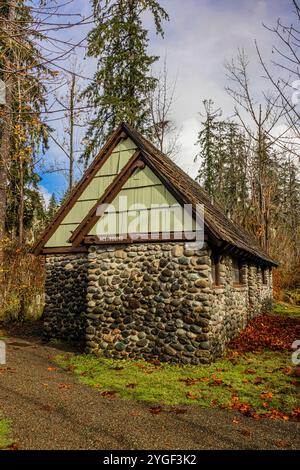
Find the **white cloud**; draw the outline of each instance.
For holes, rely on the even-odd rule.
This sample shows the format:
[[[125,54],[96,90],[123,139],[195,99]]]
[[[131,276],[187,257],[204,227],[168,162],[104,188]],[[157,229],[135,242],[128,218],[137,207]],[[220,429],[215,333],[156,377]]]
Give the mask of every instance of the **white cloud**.
[[[179,143],[181,147],[180,155],[182,156],[178,160],[178,165],[187,173],[194,178],[196,177],[197,173],[198,164],[194,162],[194,158],[198,152],[198,148],[195,144],[197,140],[199,131],[199,122],[196,118],[192,117],[185,120],[182,125],[182,130],[179,137]]]
[[[170,22],[165,25],[165,39],[163,40],[156,36],[151,36],[151,52],[162,57],[167,56],[167,64],[170,79],[177,77],[176,93],[177,97],[173,109],[173,116],[179,127],[183,126],[182,145],[182,156],[177,163],[194,178],[198,165],[192,162],[197,151],[195,144],[200,127],[200,118],[198,113],[203,110],[202,100],[210,98],[223,109],[223,114],[225,118],[233,115],[233,102],[224,89],[227,82],[224,64],[236,55],[238,48],[244,48],[250,62],[251,84],[254,89],[254,95],[261,96],[261,89],[268,88],[268,82],[262,77],[263,73],[260,67],[254,44],[255,39],[258,43],[263,56],[270,59],[272,46],[275,41],[274,35],[263,27],[263,22],[269,26],[275,24],[279,16],[289,24],[292,19],[288,17],[292,12],[291,2],[286,3],[279,0],[259,0],[253,1],[238,0],[162,0],[162,4],[170,14]],[[155,67],[160,69],[161,61]]]
[[[249,58],[251,66],[251,82],[254,87],[254,93],[261,93],[261,89],[269,85],[263,77],[254,45],[254,39],[258,42],[262,55],[270,60],[272,47],[275,37],[263,27],[263,23],[270,26],[275,25],[278,17],[288,24],[292,22],[292,2],[278,0],[206,0],[159,0],[170,16],[170,22],[164,23],[165,39],[155,34],[152,20],[147,14],[146,25],[150,30],[150,52],[161,57],[161,61],[154,66],[155,71],[162,67],[163,58],[167,55],[168,76],[171,81],[176,78],[176,98],[173,109],[173,119],[183,131],[180,140],[182,148],[177,163],[194,178],[200,164],[193,161],[197,151],[196,142],[201,120],[198,114],[202,109],[202,100],[210,98],[223,109],[225,118],[233,114],[233,101],[225,92],[226,78],[224,63],[236,55],[238,48],[244,48]],[[82,50],[78,55],[83,68],[83,75],[92,77],[95,70],[95,60],[88,58],[81,62]],[[56,156],[63,160],[61,152],[52,144],[47,156],[51,160]],[[90,6],[88,1],[78,0],[75,6],[88,14]],[[53,124],[59,134],[63,133],[62,121]],[[90,26],[83,29],[85,33]],[[68,35],[63,31],[62,36]]]
[[[39,191],[43,198],[46,206],[46,208],[48,208],[52,194],[51,196],[50,192],[43,186],[39,185]]]

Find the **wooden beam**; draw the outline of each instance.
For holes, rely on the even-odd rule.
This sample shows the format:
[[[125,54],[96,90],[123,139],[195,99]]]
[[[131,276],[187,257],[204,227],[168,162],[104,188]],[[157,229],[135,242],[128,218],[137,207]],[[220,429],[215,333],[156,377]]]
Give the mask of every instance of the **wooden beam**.
[[[84,253],[88,251],[87,247],[83,246],[84,247],[75,247],[77,248],[71,247],[53,247],[43,248],[41,252],[42,255],[53,254],[59,254],[78,253]]]

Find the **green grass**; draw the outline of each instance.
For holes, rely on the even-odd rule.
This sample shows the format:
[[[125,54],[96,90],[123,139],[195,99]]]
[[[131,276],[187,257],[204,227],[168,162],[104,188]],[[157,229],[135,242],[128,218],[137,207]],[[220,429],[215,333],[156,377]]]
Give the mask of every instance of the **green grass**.
[[[238,396],[240,403],[246,403],[251,405],[253,411],[260,414],[265,413],[274,408],[284,413],[289,414],[297,404],[297,387],[291,383],[292,377],[286,374],[286,368],[291,366],[289,353],[266,351],[262,353],[248,353],[222,359],[210,365],[192,366],[186,366],[162,363],[158,365],[139,360],[116,360],[88,355],[79,355],[71,354],[56,357],[57,362],[63,367],[73,370],[82,382],[98,389],[100,393],[106,391],[114,391],[120,397],[128,399],[139,400],[153,404],[180,405],[193,404],[203,407],[209,407],[213,406],[228,407],[232,404],[232,396]],[[187,384],[183,381],[187,379],[201,379],[194,384]],[[260,397],[263,392],[271,392],[271,396],[266,399]],[[188,398],[189,391],[194,399]],[[263,403],[268,403],[268,408],[264,407]]]
[[[10,426],[8,421],[6,420],[0,419],[0,449],[4,449],[11,445],[13,442],[11,438],[9,437],[10,435]]]
[[[280,314],[286,316],[297,318],[298,316],[300,319],[300,306],[299,306],[284,302],[277,302],[274,306],[273,312],[276,314]]]

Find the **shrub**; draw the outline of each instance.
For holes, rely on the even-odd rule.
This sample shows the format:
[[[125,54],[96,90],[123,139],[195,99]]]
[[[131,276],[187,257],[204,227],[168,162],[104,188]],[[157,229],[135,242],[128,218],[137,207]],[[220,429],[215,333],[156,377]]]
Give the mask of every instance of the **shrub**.
[[[0,320],[5,321],[23,321],[29,319],[36,319],[40,317],[42,313],[44,301],[44,260],[40,257],[36,257],[30,253],[30,247],[24,247],[21,248],[9,240],[6,239],[1,241],[4,255],[0,268]]]

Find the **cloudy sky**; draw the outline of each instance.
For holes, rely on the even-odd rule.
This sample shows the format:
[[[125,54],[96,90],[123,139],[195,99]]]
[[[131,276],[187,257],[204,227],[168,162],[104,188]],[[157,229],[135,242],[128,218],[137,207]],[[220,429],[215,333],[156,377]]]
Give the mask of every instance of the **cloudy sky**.
[[[173,118],[177,126],[182,129],[180,139],[181,149],[178,164],[192,176],[196,176],[197,166],[193,162],[197,149],[195,144],[201,123],[199,112],[203,109],[202,100],[210,98],[223,109],[224,117],[231,116],[233,111],[232,99],[225,93],[226,77],[224,63],[235,56],[238,48],[244,48],[249,58],[251,66],[251,76],[254,92],[258,94],[262,88],[266,88],[267,84],[263,78],[254,47],[254,40],[257,40],[260,49],[267,62],[271,60],[271,50],[275,40],[273,35],[263,27],[263,23],[273,26],[279,17],[288,24],[293,20],[292,0],[161,0],[161,4],[169,13],[170,21],[164,25],[165,35],[164,40],[154,34],[152,21],[146,19],[150,34],[150,51],[162,59],[166,57],[170,82],[176,79],[176,97],[173,107]],[[60,174],[43,175],[41,184],[45,195],[53,192],[59,196],[66,187],[66,181]],[[60,150],[52,143],[46,158],[57,160],[64,159]],[[86,58],[83,65],[84,76],[93,77],[94,62]],[[89,8],[87,1],[75,0],[76,9],[88,14]],[[54,123],[60,136],[63,132],[63,123]],[[72,31],[65,34],[72,38],[85,33]],[[83,49],[78,54],[78,61],[82,62]],[[162,65],[161,61],[155,67],[157,72]]]

